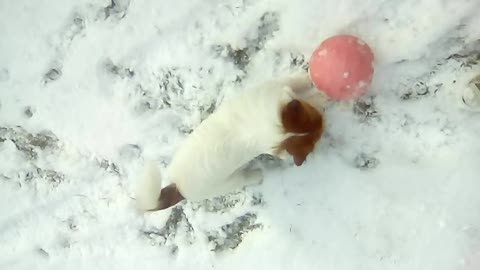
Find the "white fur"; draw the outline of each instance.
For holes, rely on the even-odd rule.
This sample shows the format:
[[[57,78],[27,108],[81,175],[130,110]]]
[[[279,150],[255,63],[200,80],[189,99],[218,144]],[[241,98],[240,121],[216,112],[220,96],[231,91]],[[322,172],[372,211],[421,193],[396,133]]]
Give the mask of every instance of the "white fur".
[[[263,178],[261,170],[245,172],[240,168],[257,156],[264,153],[273,154],[274,148],[290,135],[284,133],[280,118],[281,106],[286,104],[295,98],[299,98],[308,94],[311,84],[307,74],[301,74],[284,80],[265,83],[258,88],[246,91],[225,102],[211,115],[198,126],[188,137],[181,146],[168,167],[166,175],[170,181],[176,184],[179,191],[187,200],[196,201],[210,198],[230,192],[251,183],[260,182]],[[151,172],[151,169],[147,169],[147,180],[137,197],[142,204],[144,209],[151,209],[158,198],[160,188],[152,184],[152,176],[160,178]]]
[[[161,178],[160,173],[156,165],[151,162],[147,162],[145,165],[143,175],[139,183],[137,184],[135,192],[136,194],[136,202],[138,207],[142,210],[147,210],[156,209],[158,202],[159,192],[161,188]]]

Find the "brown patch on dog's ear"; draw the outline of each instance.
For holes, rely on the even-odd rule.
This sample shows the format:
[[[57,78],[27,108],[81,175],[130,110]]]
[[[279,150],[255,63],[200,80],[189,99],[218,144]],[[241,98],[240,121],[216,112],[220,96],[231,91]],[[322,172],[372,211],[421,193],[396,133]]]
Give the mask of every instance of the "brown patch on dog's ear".
[[[301,133],[307,132],[301,129],[305,129],[302,124],[303,123],[298,123],[300,119],[301,120],[299,116],[303,114],[303,108],[301,102],[298,100],[293,100],[290,102],[282,108],[281,115],[282,124],[284,128],[284,130],[288,132],[288,131],[292,132]]]
[[[293,156],[295,165],[300,167],[304,163],[307,157],[314,149],[315,145],[319,138],[321,134],[313,133],[311,134],[295,136],[292,136],[283,141],[281,147],[291,155]]]
[[[175,184],[171,184],[161,190],[160,195],[158,201],[158,207],[154,210],[163,210],[175,205],[185,199],[181,194],[177,188]]]
[[[285,132],[298,134],[300,135],[294,135],[284,140],[277,148],[277,152],[286,151],[294,158],[295,165],[300,166],[304,163],[307,157],[314,149],[315,145],[320,138],[323,132],[323,118],[320,112],[307,103],[299,100],[293,100],[282,108],[281,115],[282,124]]]
[[[323,118],[320,112],[312,106],[306,102],[295,99],[288,103],[282,108],[281,113],[281,121],[285,132],[292,133],[311,133],[323,128]]]

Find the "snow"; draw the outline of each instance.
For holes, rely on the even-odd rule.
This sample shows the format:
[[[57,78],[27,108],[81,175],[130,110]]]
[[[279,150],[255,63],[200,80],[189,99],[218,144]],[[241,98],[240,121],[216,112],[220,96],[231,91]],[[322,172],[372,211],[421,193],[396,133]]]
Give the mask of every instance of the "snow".
[[[480,72],[479,1],[404,0],[334,1],[238,0],[226,1],[62,0],[0,1],[0,225],[0,269],[194,269],[369,269],[480,270],[480,199],[479,195],[480,127],[479,114],[465,109],[459,97],[470,80]],[[317,149],[304,166],[297,168],[262,159],[269,169],[262,185],[212,200],[198,203],[189,202],[177,208],[153,213],[141,213],[136,210],[133,191],[144,161],[153,160],[162,167],[167,165],[185,136],[231,94],[266,80],[287,74],[307,66],[306,60],[321,41],[334,34],[352,34],[361,37],[375,52],[375,74],[369,94],[357,102],[330,102],[326,108],[327,131]]]

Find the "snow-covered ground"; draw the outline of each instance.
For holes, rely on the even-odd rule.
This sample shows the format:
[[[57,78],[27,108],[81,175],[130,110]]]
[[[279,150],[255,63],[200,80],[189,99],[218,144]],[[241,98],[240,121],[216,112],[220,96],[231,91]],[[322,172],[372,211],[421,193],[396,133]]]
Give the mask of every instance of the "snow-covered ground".
[[[228,269],[437,270],[480,270],[480,114],[464,109],[460,96],[467,82],[480,71],[480,0],[410,0],[276,0],[169,0],[157,1],[135,0],[2,0],[0,4],[0,269]],[[202,203],[187,203],[166,211],[144,214],[136,211],[133,191],[143,160],[155,160],[164,167],[186,135],[216,108],[224,97],[258,83],[306,67],[309,55],[323,39],[338,33],[354,34],[368,42],[376,54],[374,83],[368,95],[357,102],[329,103],[326,109],[327,131],[318,148],[305,165],[300,168],[271,166],[262,185]]]

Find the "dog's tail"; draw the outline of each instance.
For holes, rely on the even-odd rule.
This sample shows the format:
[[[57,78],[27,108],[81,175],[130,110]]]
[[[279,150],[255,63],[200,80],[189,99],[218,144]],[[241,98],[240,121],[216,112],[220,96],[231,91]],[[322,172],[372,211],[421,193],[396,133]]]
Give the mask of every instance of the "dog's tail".
[[[159,171],[156,165],[151,162],[147,162],[145,165],[142,178],[138,181],[135,192],[137,205],[138,208],[144,211],[150,211],[158,209],[159,200],[161,189],[161,176]]]

